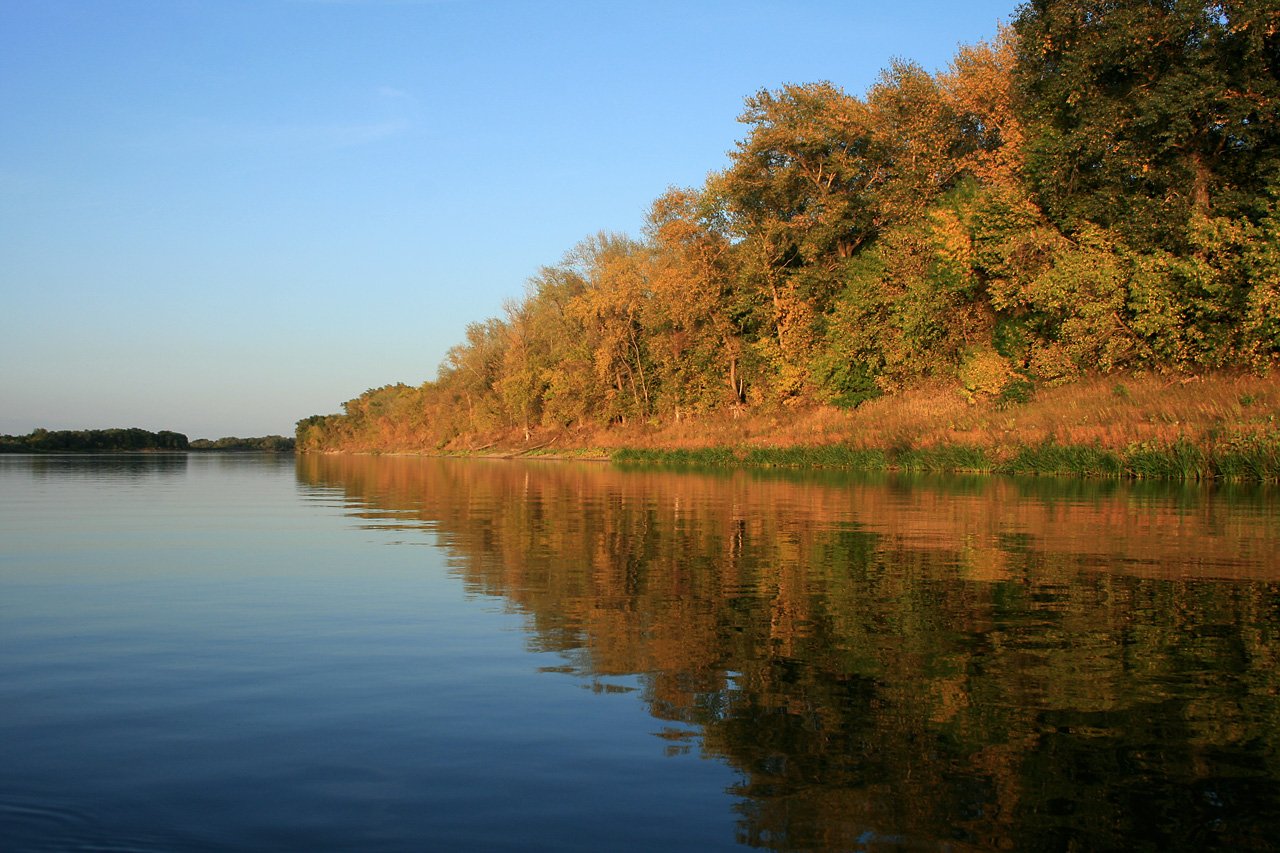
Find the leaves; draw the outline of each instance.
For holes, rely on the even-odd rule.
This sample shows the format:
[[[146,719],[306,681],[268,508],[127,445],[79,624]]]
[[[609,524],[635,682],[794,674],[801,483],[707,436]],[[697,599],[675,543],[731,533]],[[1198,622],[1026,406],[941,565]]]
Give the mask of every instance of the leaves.
[[[1022,7],[1013,25],[1017,33],[1019,112],[1028,129],[1028,168],[1038,199],[1056,223],[1071,232],[1084,221],[1115,228],[1137,247],[1185,250],[1193,217],[1257,217],[1261,191],[1275,174],[1277,145],[1280,141],[1280,12],[1270,0],[1213,3],[1200,0],[1033,0]]]

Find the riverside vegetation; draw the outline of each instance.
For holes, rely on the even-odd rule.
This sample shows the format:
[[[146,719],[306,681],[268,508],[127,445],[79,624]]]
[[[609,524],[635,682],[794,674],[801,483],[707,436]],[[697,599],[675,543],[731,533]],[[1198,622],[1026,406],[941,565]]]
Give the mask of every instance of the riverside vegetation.
[[[226,437],[215,440],[205,439],[189,440],[185,434],[164,430],[154,432],[138,428],[115,428],[98,430],[57,430],[37,429],[26,435],[0,435],[0,453],[65,453],[227,451],[277,451],[288,452],[294,450],[294,439],[277,435],[248,438]]]
[[[371,388],[335,413],[298,422],[299,450],[457,452],[600,448],[622,459],[1056,472],[1119,476],[1278,478],[1280,402],[1271,375],[1280,352],[1280,12],[1272,1],[1031,0],[990,43],[961,47],[944,71],[896,60],[861,98],[825,81],[761,91],[746,99],[744,137],[702,187],[670,189],[653,203],[641,238],[603,233],[584,240],[558,264],[540,270],[501,317],[473,323],[428,383]]]

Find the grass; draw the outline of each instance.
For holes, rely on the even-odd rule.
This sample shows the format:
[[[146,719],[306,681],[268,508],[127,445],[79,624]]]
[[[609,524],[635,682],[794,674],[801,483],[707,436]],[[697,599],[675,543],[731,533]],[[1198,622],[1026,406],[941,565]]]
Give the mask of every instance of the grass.
[[[598,427],[550,428],[461,437],[435,452],[476,455],[611,459],[620,463],[697,467],[813,468],[1070,476],[1194,481],[1203,480],[1280,481],[1280,383],[1272,376],[1226,371],[1196,376],[1137,373],[1099,375],[1061,384],[1020,388],[1018,394],[969,399],[955,380],[926,383],[866,402],[853,410],[824,406],[757,407]],[[387,448],[421,452],[410,437]]]
[[[691,467],[705,467],[734,466],[743,464],[743,460],[738,453],[727,447],[653,449],[623,447],[611,454],[611,460],[618,463]]]
[[[622,448],[611,454],[613,462],[625,465],[654,465],[696,468],[749,467],[815,468],[953,473],[994,473],[1024,475],[1197,481],[1220,480],[1264,482],[1280,482],[1280,435],[1273,440],[1236,443],[1218,450],[1200,448],[1184,440],[1164,447],[1148,444],[1137,445],[1121,453],[1097,446],[1060,444],[1050,441],[1032,447],[1021,446],[1004,459],[995,459],[981,448],[959,445],[924,448],[901,448],[885,451],[845,446],[827,446],[776,448],[730,448],[666,449]]]
[[[1058,386],[1037,388],[1031,396],[967,401],[953,383],[937,382],[869,401],[851,412],[828,407],[731,418],[719,414],[665,425],[606,431],[594,437],[596,445],[611,451],[615,461],[708,466],[796,467],[949,472],[993,472],[1017,474],[1196,481],[1215,480],[1280,481],[1280,385],[1273,377],[1226,372],[1199,376],[1136,374],[1097,376]]]
[[[1059,444],[1053,441],[1047,441],[1036,446],[1019,448],[1009,459],[997,468],[1002,473],[1033,475],[1069,475],[1089,477],[1117,477],[1124,473],[1124,462],[1118,454],[1099,446]]]
[[[994,464],[984,449],[978,447],[959,445],[943,445],[926,448],[904,448],[894,451],[892,458],[894,467],[900,470],[926,472],[986,472],[994,469]]]
[[[1218,451],[1213,462],[1221,476],[1227,479],[1253,481],[1276,481],[1280,475],[1280,437],[1273,436],[1270,440],[1251,438],[1240,439],[1229,443]]]

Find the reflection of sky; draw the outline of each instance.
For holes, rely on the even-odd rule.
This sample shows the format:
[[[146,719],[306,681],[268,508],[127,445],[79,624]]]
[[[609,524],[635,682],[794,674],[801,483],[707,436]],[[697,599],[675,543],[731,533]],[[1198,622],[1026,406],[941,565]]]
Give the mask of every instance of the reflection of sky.
[[[765,2],[546,3],[283,0],[146,4],[45,0],[0,7],[0,29],[7,35],[0,71],[0,295],[0,432],[136,426],[185,432],[192,438],[290,433],[297,418],[332,410],[371,386],[427,379],[468,322],[499,314],[503,300],[521,295],[524,279],[600,228],[638,234],[646,206],[669,185],[699,185],[742,134],[735,121],[744,97],[762,87],[827,78],[860,94],[895,55],[941,68],[959,43],[991,37],[1012,0],[908,1],[882,6],[820,0],[797,7]]]
[[[31,477],[32,457],[0,457],[0,793],[0,831],[11,849],[126,847],[132,849],[505,849],[590,850],[727,849],[733,846],[732,771],[693,752],[675,752],[635,692],[637,678],[584,679],[557,670],[563,656],[530,649],[524,621],[499,599],[467,592],[436,547],[397,547],[405,532],[366,528],[337,489],[299,488],[292,463],[254,454],[234,457],[192,456],[185,470],[124,479],[113,466],[94,479],[87,458],[63,472]]]

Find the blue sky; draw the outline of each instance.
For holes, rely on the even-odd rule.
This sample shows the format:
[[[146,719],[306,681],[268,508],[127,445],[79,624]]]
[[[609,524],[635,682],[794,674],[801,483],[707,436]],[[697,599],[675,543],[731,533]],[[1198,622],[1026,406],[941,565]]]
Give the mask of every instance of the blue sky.
[[[878,2],[426,0],[0,0],[0,432],[126,426],[176,430],[197,437],[291,433],[296,419],[332,411],[370,386],[427,380],[468,323],[500,314],[504,300],[521,297],[526,279],[598,230],[639,233],[648,204],[669,186],[698,185],[723,165],[743,129],[736,121],[744,96],[783,84],[829,80],[860,96],[894,56],[943,69],[959,44],[987,39],[1015,12],[1013,2]]]

